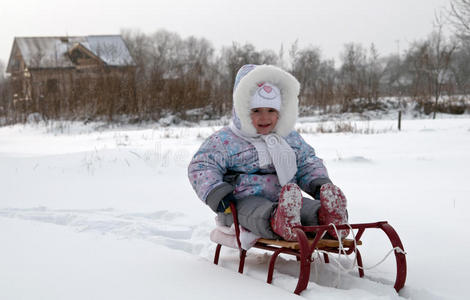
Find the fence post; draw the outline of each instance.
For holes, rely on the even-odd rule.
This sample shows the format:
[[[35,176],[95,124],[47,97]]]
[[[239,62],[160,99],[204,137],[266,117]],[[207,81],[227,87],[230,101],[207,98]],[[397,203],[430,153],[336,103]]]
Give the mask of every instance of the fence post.
[[[402,112],[403,111],[399,110],[398,115],[398,130],[401,131],[401,122]]]

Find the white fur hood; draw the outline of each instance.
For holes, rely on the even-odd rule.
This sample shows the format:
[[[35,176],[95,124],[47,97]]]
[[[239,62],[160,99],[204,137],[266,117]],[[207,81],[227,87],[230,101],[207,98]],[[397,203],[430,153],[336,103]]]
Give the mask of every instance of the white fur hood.
[[[268,82],[278,87],[280,90],[282,101],[278,120],[274,132],[284,137],[288,135],[294,128],[298,114],[298,97],[300,89],[300,85],[296,78],[287,72],[277,67],[270,65],[245,65],[238,71],[233,94],[234,120],[235,125],[241,130],[252,135],[256,134],[256,130],[251,121],[250,114],[250,104],[251,98],[260,83]]]

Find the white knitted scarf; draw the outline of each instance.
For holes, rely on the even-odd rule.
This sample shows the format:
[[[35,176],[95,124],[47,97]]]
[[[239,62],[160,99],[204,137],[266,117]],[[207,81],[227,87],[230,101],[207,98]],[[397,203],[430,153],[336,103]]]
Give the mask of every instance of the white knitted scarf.
[[[295,175],[297,171],[296,156],[294,151],[283,137],[275,133],[271,133],[266,135],[258,134],[250,134],[242,131],[235,126],[232,121],[230,128],[235,135],[251,143],[257,151],[261,168],[266,167],[272,163],[274,166],[281,186],[283,186],[291,180]]]

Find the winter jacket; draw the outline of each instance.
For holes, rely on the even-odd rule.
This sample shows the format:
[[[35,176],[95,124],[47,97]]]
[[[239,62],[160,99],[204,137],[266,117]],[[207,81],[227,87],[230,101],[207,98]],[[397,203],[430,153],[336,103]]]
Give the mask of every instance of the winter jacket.
[[[234,134],[229,127],[225,127],[210,136],[201,146],[193,158],[188,169],[189,179],[199,198],[215,212],[223,197],[232,192],[236,199],[252,196],[258,196],[266,198],[272,201],[277,201],[281,188],[273,165],[271,164],[263,168],[260,167],[257,151],[252,144]],[[321,159],[316,156],[314,150],[296,131],[292,131],[284,138],[295,152],[297,165],[297,172],[292,181],[297,183],[301,189],[313,196],[322,184],[330,182],[327,171]]]

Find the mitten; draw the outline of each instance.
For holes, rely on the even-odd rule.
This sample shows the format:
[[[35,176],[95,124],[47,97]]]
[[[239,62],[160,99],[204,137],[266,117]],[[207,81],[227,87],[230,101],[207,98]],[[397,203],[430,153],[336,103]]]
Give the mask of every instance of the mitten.
[[[226,214],[227,214],[231,213],[230,204],[230,202],[235,202],[236,200],[233,194],[234,193],[229,193],[220,201],[217,208],[217,212],[223,212]]]

